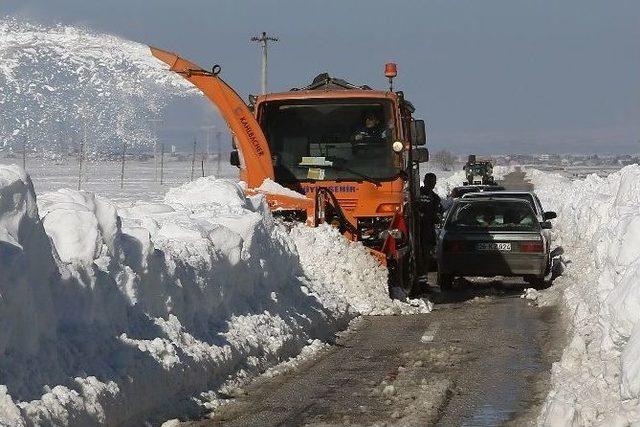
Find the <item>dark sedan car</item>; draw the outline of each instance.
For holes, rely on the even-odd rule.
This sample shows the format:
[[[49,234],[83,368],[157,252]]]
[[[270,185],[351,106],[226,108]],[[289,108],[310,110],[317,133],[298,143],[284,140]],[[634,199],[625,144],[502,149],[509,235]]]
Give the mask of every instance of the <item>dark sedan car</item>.
[[[455,201],[448,213],[439,239],[437,251],[438,263],[438,283],[442,290],[450,287],[456,277],[469,276],[478,277],[511,276],[522,277],[535,287],[543,286],[546,268],[549,261],[549,249],[542,231],[551,225],[547,222],[540,223],[530,204],[525,199],[491,198],[473,199],[462,198]]]

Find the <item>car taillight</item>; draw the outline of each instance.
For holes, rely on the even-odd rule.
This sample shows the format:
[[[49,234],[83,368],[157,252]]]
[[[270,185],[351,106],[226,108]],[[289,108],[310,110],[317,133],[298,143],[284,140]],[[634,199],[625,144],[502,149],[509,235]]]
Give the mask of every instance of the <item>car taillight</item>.
[[[521,242],[520,245],[520,251],[522,252],[535,253],[539,253],[543,252],[543,246],[542,242],[536,241],[532,241],[530,242]]]
[[[444,241],[443,245],[445,253],[446,252],[450,252],[454,253],[459,252],[464,252],[466,248],[465,242],[461,241]]]

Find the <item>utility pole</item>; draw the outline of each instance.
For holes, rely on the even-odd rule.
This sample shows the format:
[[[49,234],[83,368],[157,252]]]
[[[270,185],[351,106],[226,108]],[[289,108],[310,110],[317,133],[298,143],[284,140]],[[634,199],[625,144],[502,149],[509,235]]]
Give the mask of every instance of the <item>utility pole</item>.
[[[86,117],[83,122],[83,137],[81,141],[79,153],[79,168],[78,187],[78,191],[80,191],[82,186],[82,182],[83,166],[84,158],[85,146],[87,142],[87,130]]]
[[[163,185],[164,183],[164,157],[165,147],[164,143],[161,143],[161,157],[160,176],[160,185]]]
[[[200,129],[202,129],[204,133],[205,147],[204,146],[203,150],[207,150],[202,152],[204,153],[203,154],[203,158],[205,162],[209,162],[210,161],[211,151],[211,132],[217,127],[214,125],[206,125],[204,126],[200,126]],[[206,152],[206,157],[204,157],[205,156],[204,152]]]
[[[26,131],[24,137],[23,135],[23,140],[22,161],[23,169],[26,170],[26,158],[27,142],[27,138]]]
[[[255,36],[250,39],[250,41],[259,43],[262,49],[262,57],[261,80],[261,93],[266,95],[267,89],[267,70],[268,48],[268,41],[277,42],[279,38],[268,36],[266,32],[262,32],[261,36]]]
[[[193,181],[194,179],[194,172],[195,168],[196,154],[197,142],[194,138],[193,145],[193,149],[191,167],[191,179],[189,180]]]
[[[217,133],[216,131],[217,151],[217,168],[216,177],[220,179],[221,171],[221,157],[222,153],[221,140],[221,133],[219,130]]]
[[[126,140],[123,139],[122,151],[121,162],[120,186],[121,189],[123,189],[124,185],[125,163],[126,151]]]

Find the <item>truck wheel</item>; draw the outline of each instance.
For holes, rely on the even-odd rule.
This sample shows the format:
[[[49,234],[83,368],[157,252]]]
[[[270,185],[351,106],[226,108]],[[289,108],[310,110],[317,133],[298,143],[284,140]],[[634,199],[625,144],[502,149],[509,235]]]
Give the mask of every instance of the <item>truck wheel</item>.
[[[453,281],[454,277],[450,275],[444,274],[439,271],[438,270],[437,279],[437,285],[440,287],[441,291],[446,291],[451,289],[453,284]]]

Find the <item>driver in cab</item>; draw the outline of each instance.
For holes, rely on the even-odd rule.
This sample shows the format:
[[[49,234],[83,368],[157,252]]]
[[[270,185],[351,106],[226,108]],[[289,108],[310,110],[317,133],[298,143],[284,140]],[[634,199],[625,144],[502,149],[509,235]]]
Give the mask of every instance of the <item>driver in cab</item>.
[[[364,123],[355,133],[353,137],[353,143],[354,147],[359,147],[366,146],[370,144],[379,144],[385,141],[387,134],[386,130],[378,115],[373,112],[367,112],[364,117]]]

